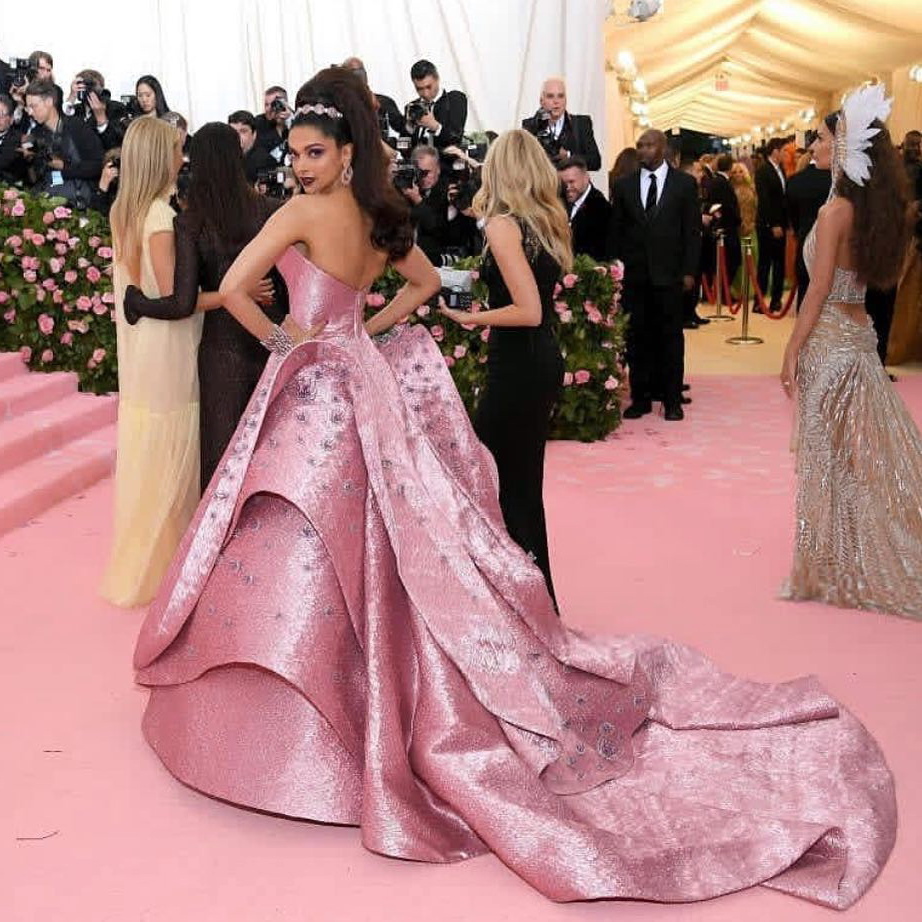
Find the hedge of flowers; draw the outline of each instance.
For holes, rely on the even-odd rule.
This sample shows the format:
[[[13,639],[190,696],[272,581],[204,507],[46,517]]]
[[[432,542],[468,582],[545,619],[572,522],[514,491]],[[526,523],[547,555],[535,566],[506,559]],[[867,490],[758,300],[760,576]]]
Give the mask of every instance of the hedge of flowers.
[[[556,330],[566,365],[563,394],[552,422],[552,439],[601,440],[617,428],[621,421],[620,398],[626,326],[626,319],[620,311],[621,264],[599,265],[586,256],[577,256],[572,273],[564,276],[555,288],[555,311],[559,321]],[[488,328],[461,326],[445,318],[431,305],[423,305],[409,318],[409,322],[424,323],[438,343],[469,412],[473,412],[486,378],[485,367],[489,337]],[[391,269],[374,285],[367,299],[367,310],[371,314],[386,303],[403,283],[401,277]],[[477,275],[480,259],[472,259],[459,264],[460,268],[473,269],[475,275],[473,312],[488,308],[486,286]]]
[[[78,373],[81,389],[101,393],[117,390],[116,346],[111,275],[112,251],[108,221],[96,212],[75,213],[60,199],[30,195],[9,187],[0,193],[0,239],[3,243],[0,265],[0,351],[19,351],[31,369],[46,371],[66,370]]]
[[[61,201],[8,188],[0,191],[0,317],[0,351],[19,351],[31,369],[47,371],[64,370],[78,373],[81,389],[101,393],[117,391],[116,341],[113,305],[111,236],[107,220],[96,212],[74,213]],[[552,438],[592,441],[604,438],[620,424],[620,390],[626,321],[618,308],[622,266],[598,265],[583,255],[577,258],[573,271],[562,278],[555,291],[557,330],[566,365],[563,396],[553,419]],[[488,329],[480,327],[465,328],[441,316],[432,305],[422,305],[408,321],[424,324],[440,347],[468,410],[473,412],[485,381]],[[395,271],[387,270],[368,295],[367,310],[378,310],[403,283]],[[475,272],[473,311],[487,308],[486,285],[477,278],[479,258],[461,264]]]

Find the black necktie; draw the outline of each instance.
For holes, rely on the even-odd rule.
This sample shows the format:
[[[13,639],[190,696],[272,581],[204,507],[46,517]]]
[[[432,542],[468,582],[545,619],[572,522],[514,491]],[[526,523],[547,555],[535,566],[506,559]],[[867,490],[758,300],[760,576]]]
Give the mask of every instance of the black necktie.
[[[650,174],[650,182],[647,193],[645,204],[645,212],[649,214],[656,207],[657,197],[657,179],[656,174]]]

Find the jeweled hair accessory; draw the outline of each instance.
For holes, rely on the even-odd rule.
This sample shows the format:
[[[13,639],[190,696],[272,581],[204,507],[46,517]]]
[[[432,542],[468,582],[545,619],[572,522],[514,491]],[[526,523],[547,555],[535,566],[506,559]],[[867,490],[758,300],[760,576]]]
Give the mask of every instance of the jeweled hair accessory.
[[[300,114],[305,115],[309,114],[324,115],[330,118],[339,119],[343,119],[343,114],[333,106],[317,103],[303,105],[296,109],[296,114]]]
[[[893,103],[892,98],[886,98],[884,85],[875,84],[855,90],[844,100],[840,116],[836,124],[834,165],[836,177],[842,173],[858,185],[862,187],[870,176],[872,163],[867,151],[871,146],[872,140],[881,130],[873,125],[874,120],[883,123],[889,117]]]

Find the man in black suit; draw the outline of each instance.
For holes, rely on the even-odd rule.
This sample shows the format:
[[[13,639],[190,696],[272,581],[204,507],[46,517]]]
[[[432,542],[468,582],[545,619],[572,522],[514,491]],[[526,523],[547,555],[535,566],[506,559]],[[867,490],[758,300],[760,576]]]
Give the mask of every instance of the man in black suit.
[[[615,182],[609,251],[612,257],[622,260],[625,268],[623,303],[629,318],[627,349],[632,404],[625,410],[624,418],[637,419],[651,411],[652,392],[661,390],[666,420],[683,420],[681,395],[684,358],[682,293],[694,287],[700,253],[701,223],[696,182],[690,175],[673,168],[664,160],[668,142],[662,131],[648,130],[636,141],[641,169]]]
[[[376,113],[382,138],[390,147],[395,148],[397,139],[406,133],[404,118],[395,101],[390,97],[383,94],[373,93],[376,105]],[[342,67],[356,74],[369,86],[368,76],[362,59],[352,56],[343,61]]]
[[[827,201],[831,186],[831,171],[827,169],[820,169],[813,159],[810,164],[787,181],[786,196],[787,210],[791,227],[797,239],[796,274],[798,290],[797,295],[797,304],[798,310],[806,293],[809,282],[809,277],[803,257],[804,243],[817,218],[819,209]]]
[[[716,171],[713,175],[710,187],[710,210],[719,205],[719,210],[710,212],[714,217],[710,228],[722,232],[724,241],[727,275],[727,288],[731,285],[742,262],[741,239],[740,241],[741,214],[738,200],[729,179],[729,173],[733,163],[732,157],[725,153],[718,156],[716,162]]]
[[[265,148],[260,147],[257,143],[256,121],[252,113],[245,110],[238,110],[228,115],[228,124],[237,132],[240,142],[243,159],[245,175],[249,183],[256,184],[260,174],[269,171],[277,167],[276,162]]]
[[[545,81],[542,87],[539,110],[535,115],[522,121],[522,128],[538,137],[550,157],[558,164],[572,156],[579,156],[585,159],[589,172],[601,169],[601,156],[595,140],[591,116],[570,114],[566,109],[567,103],[565,82],[559,78],[552,78]]]
[[[771,273],[771,296],[768,311],[773,312],[781,311],[785,274],[785,233],[789,223],[785,198],[786,180],[781,164],[784,139],[772,138],[766,146],[766,161],[756,172],[755,181],[758,200],[757,210],[758,264],[758,284],[763,294],[768,294],[769,273]]]
[[[282,163],[286,152],[285,147],[288,135],[287,120],[292,114],[286,91],[282,86],[272,86],[264,92],[264,112],[255,118],[257,139],[256,144],[268,152],[277,164]]]
[[[418,183],[401,190],[409,203],[411,220],[415,230],[417,244],[435,266],[442,265],[442,256],[451,243],[451,230],[449,223],[448,180],[442,176],[439,152],[436,148],[423,145],[414,149],[411,156],[413,164],[417,167],[420,177]]]
[[[405,119],[406,131],[410,134],[414,147],[421,145],[433,146],[440,151],[449,146],[460,144],[464,134],[468,110],[468,100],[463,92],[456,90],[445,91],[441,89],[438,71],[432,61],[420,60],[413,64],[410,75],[418,96],[405,107]]]
[[[586,162],[582,157],[572,156],[558,163],[558,172],[568,213],[572,236],[574,254],[586,254],[598,262],[605,261],[607,257],[608,239],[611,216],[611,207],[602,193],[594,187],[588,175]]]

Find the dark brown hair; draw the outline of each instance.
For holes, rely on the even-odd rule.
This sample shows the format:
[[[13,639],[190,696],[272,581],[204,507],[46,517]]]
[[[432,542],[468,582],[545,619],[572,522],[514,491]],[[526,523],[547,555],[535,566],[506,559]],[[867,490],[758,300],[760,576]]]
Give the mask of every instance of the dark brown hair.
[[[342,67],[330,67],[319,72],[299,89],[295,103],[296,110],[292,128],[302,124],[315,126],[340,147],[348,143],[354,147],[351,165],[353,169],[352,189],[359,206],[372,220],[370,239],[373,248],[386,252],[391,260],[403,258],[413,246],[413,234],[408,205],[392,184],[380,136],[370,91],[357,74]],[[319,104],[335,107],[343,117],[337,118],[323,114],[298,112],[301,106]]]
[[[854,214],[851,246],[858,277],[872,288],[889,289],[898,281],[910,233],[908,182],[903,164],[886,127],[876,119],[871,126],[879,129],[867,152],[871,160],[870,176],[861,187],[842,172],[836,184],[836,194],[852,203]],[[827,127],[834,133],[839,113],[834,113],[825,119]]]

